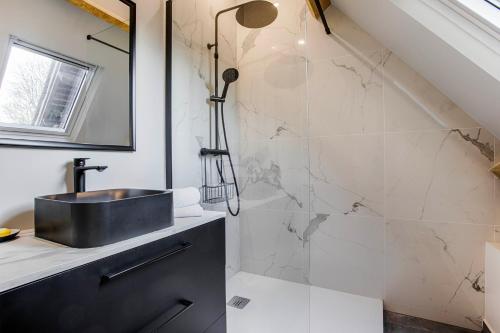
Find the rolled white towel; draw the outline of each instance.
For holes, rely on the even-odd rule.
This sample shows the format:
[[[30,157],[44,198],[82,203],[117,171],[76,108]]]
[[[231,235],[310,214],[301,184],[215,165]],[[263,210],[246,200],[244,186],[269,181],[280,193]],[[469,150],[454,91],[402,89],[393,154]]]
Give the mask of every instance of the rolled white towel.
[[[176,218],[191,217],[199,217],[203,215],[203,208],[198,204],[186,207],[181,207],[175,208],[174,206],[174,215]]]
[[[200,203],[200,193],[198,189],[194,187],[189,187],[185,188],[173,189],[173,194],[174,208],[179,208],[192,206]]]

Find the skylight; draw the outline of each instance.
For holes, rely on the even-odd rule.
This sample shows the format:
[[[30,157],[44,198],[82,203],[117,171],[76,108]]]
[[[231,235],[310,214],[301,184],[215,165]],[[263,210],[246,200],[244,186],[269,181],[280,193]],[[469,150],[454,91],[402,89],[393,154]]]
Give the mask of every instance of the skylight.
[[[80,102],[84,97],[87,88],[95,70],[95,66],[78,63],[66,57],[19,40],[12,36],[9,50],[9,54],[0,83],[0,127],[4,130],[12,130],[24,132],[40,131],[64,134],[69,135],[72,120],[78,115]]]
[[[485,1],[491,5],[495,7],[500,10],[500,0],[483,0]]]
[[[474,18],[478,20],[483,24],[492,29],[498,33],[500,33],[500,0],[453,0],[451,1],[457,5]]]

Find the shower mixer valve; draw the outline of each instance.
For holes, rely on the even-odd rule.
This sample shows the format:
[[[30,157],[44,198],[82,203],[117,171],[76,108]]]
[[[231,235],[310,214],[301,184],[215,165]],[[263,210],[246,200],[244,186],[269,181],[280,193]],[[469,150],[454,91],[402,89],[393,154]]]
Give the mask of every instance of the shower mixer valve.
[[[215,156],[219,156],[223,155],[228,156],[230,151],[222,149],[217,149],[201,148],[200,151],[200,155],[203,156],[210,156],[208,155]]]

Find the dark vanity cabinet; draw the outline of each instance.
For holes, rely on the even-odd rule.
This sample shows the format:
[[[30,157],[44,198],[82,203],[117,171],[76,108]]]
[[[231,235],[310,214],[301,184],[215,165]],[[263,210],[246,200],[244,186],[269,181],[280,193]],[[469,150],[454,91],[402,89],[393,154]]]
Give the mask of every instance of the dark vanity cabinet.
[[[123,332],[218,333],[226,332],[225,315],[225,226],[223,218],[186,231],[61,273],[5,292],[0,294],[0,332],[96,332]]]

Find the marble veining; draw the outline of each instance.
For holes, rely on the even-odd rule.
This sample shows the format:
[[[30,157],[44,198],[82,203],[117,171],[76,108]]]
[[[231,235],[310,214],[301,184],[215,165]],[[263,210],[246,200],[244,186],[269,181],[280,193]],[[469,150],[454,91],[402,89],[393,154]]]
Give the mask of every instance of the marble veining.
[[[35,238],[33,230],[23,231],[18,239],[0,245],[0,292],[14,288],[94,261],[179,233],[224,217],[226,213],[205,211],[203,217],[191,218],[178,218],[172,227],[101,247],[86,249],[77,249]]]
[[[310,220],[309,224],[302,234],[299,234],[296,228],[291,221],[284,223],[288,232],[295,234],[298,239],[303,242],[304,248],[310,240],[314,233],[319,229],[320,225],[328,219],[329,215],[327,214],[318,214]]]
[[[405,221],[389,220],[386,229],[387,251],[387,292],[385,300],[386,307],[392,311],[397,311],[428,319],[474,329],[480,327],[484,304],[484,243],[492,238],[492,226],[465,224],[442,224]],[[410,291],[406,286],[413,285]]]
[[[378,65],[374,67],[370,67],[370,71],[368,76],[366,77],[358,71],[357,67],[345,64],[343,64],[335,60],[331,60],[334,66],[352,73],[354,76],[358,78],[359,83],[364,90],[368,89],[370,85],[375,85],[379,87],[383,86],[382,85],[381,82],[374,81],[372,78],[375,73],[376,67],[381,64],[383,65],[386,62],[383,58]]]
[[[384,129],[383,86],[383,81],[377,69],[381,60],[381,52],[375,52],[369,56],[376,63],[374,67],[365,65],[364,61],[354,56],[345,56],[325,61],[312,62],[308,65],[309,87],[308,102],[309,108],[310,136],[329,136],[343,134],[359,134],[382,133]],[[332,100],[337,101],[332,104]]]
[[[241,193],[244,198],[245,191],[248,186],[253,184],[262,183],[270,186],[276,190],[282,192],[299,208],[303,208],[303,203],[293,194],[289,192],[283,185],[281,181],[281,169],[279,165],[275,162],[271,160],[269,168],[264,168],[260,165],[258,160],[254,159],[246,159],[241,161],[241,165],[246,167],[246,173],[247,177],[244,181],[241,188]]]
[[[362,202],[366,199],[364,198],[363,198],[359,201],[357,201],[352,204],[352,208],[349,210],[343,213],[344,215],[355,214],[353,213],[358,213],[360,209],[371,209]]]
[[[476,330],[483,312],[484,294],[484,242],[500,236],[496,226],[500,225],[500,183],[488,171],[494,160],[499,161],[497,140],[441,92],[333,6],[325,12],[336,35],[327,37],[320,22],[312,17],[301,0],[291,0],[280,4],[280,18],[268,29],[257,32],[237,28],[238,64],[242,74],[237,87],[237,107],[240,117],[240,178],[244,184],[241,226],[241,249],[242,269],[246,271],[371,297],[384,298],[389,310]]]
[[[386,196],[388,211],[388,216],[406,219],[442,222],[452,222],[486,224],[494,224],[494,184],[491,174],[487,171],[493,162],[478,149],[477,144],[487,148],[494,137],[485,130],[471,129],[458,132],[451,130],[445,130],[426,132],[391,133],[386,136],[387,153],[386,158]],[[479,134],[482,140],[475,145],[462,137],[476,138]]]
[[[270,140],[274,139],[280,136],[284,133],[289,131],[289,130],[286,125],[287,125],[286,122],[284,124],[277,127],[274,134],[270,137]]]
[[[453,302],[454,298],[455,298],[462,287],[464,283],[468,283],[471,285],[472,289],[476,291],[484,294],[485,292],[484,281],[484,273],[483,271],[477,272],[474,276],[470,276],[473,274],[470,270],[465,277],[461,280],[452,296],[449,301],[449,303]],[[471,268],[472,270],[472,266],[471,264]]]
[[[309,241],[315,232],[319,229],[320,225],[326,221],[330,215],[328,214],[316,214],[316,216],[309,221],[309,224],[304,232],[303,237],[304,244]]]
[[[480,140],[482,128],[478,128],[476,137],[472,137],[470,133],[465,133],[460,129],[453,129],[449,132],[458,133],[465,141],[470,143],[476,147],[489,161],[494,162],[494,148],[491,142],[481,142]]]
[[[276,210],[249,209],[244,211],[241,216],[241,260],[242,270],[272,277],[285,279],[290,281],[308,283],[308,264],[309,250],[304,241],[304,233],[308,226],[308,215],[300,212],[288,212]]]
[[[242,203],[244,208],[254,208],[259,205],[266,209],[285,209],[303,211],[307,211],[308,207],[307,186],[307,173],[305,169],[306,162],[306,149],[301,139],[281,139],[277,140],[245,141],[245,146],[240,148],[240,172],[239,172]]]
[[[311,208],[314,212],[333,213],[348,215],[354,214],[359,215],[383,216],[384,212],[383,194],[384,190],[384,141],[382,135],[355,135],[351,136],[339,136],[309,139],[310,167]]]
[[[254,29],[249,32],[245,37],[242,43],[241,44],[241,50],[238,61],[241,62],[242,60],[248,52],[256,47],[256,39],[258,38],[262,31],[262,29]]]

